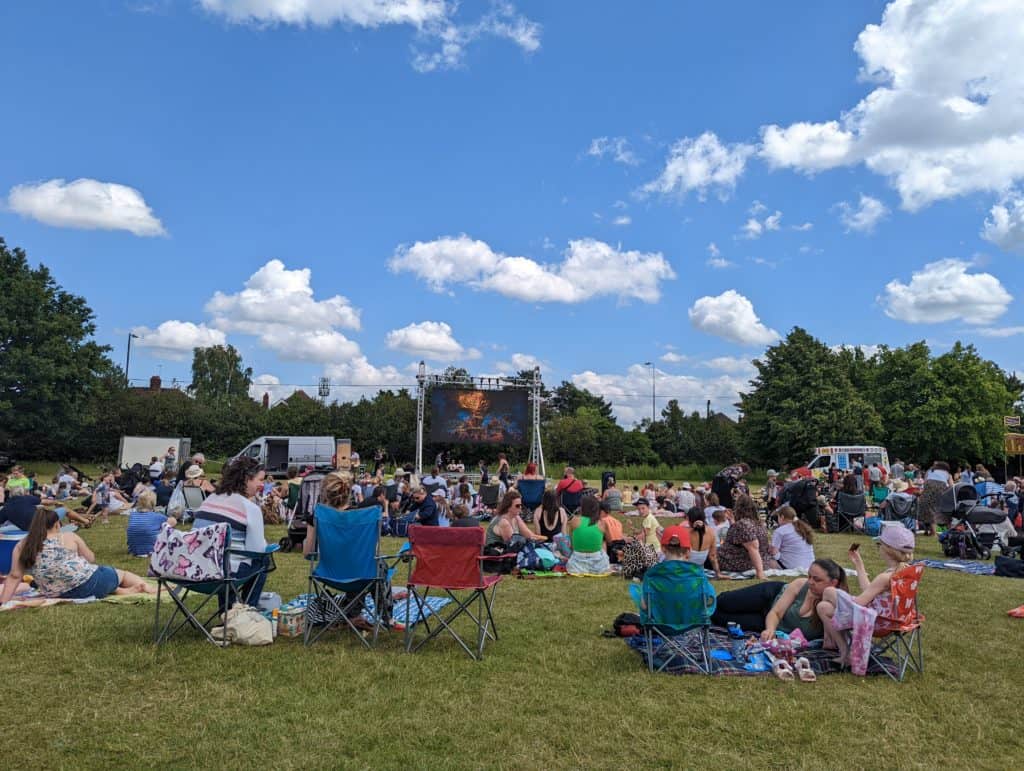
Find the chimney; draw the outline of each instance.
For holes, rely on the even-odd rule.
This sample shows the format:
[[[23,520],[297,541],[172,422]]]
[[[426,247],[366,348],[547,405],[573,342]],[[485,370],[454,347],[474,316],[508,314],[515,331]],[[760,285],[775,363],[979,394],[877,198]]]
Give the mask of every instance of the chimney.
[[[162,387],[162,383],[161,379],[159,375],[155,375],[150,378],[150,382],[149,389],[152,391],[160,391]]]
[[[270,399],[269,392],[265,392],[262,398],[262,404],[264,409],[269,409],[270,403]]]

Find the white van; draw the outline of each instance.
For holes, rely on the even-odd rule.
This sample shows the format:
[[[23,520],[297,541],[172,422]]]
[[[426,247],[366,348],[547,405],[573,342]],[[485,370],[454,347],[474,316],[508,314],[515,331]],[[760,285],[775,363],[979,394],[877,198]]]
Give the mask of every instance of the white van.
[[[257,460],[264,466],[268,475],[283,476],[291,465],[301,469],[307,466],[312,466],[319,471],[325,471],[333,468],[336,449],[334,437],[328,436],[311,437],[307,436],[261,436],[234,457],[248,456]]]
[[[858,460],[863,468],[868,468],[875,462],[887,475],[890,468],[889,459],[886,448],[879,446],[832,446],[815,448],[813,458],[803,467],[795,470],[803,476],[812,476],[819,478],[825,476],[831,464],[835,464],[838,471],[845,471],[851,469]]]

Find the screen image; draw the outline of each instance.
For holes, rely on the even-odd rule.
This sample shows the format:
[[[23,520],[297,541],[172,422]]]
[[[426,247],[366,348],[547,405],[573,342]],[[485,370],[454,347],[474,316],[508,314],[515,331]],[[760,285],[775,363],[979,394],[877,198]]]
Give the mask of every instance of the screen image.
[[[492,391],[461,389],[434,388],[431,392],[431,422],[430,441],[441,443],[484,443],[512,445],[525,443],[527,439],[528,395],[526,391]]]

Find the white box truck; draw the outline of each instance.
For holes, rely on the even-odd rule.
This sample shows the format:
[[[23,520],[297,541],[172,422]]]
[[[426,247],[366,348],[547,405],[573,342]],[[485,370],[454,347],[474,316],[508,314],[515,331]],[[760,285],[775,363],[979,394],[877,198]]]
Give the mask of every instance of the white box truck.
[[[307,466],[312,466],[319,471],[326,471],[334,468],[336,449],[335,438],[331,436],[260,436],[234,457],[246,456],[258,460],[264,467],[269,475],[283,476],[291,465],[301,469]]]
[[[182,461],[190,456],[191,450],[191,438],[155,437],[121,436],[118,455],[118,468],[130,467],[136,463],[140,463],[147,467],[151,464],[151,457],[157,457],[162,463],[169,448],[173,447],[176,452],[176,464],[174,470],[176,471]]]

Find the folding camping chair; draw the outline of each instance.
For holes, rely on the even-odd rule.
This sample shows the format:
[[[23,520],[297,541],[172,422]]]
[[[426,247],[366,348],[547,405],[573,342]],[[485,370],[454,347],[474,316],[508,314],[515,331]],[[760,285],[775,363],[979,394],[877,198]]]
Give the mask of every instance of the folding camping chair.
[[[321,503],[315,506],[316,550],[310,554],[309,593],[315,597],[328,620],[314,631],[312,623],[305,626],[304,645],[309,646],[331,628],[343,622],[358,637],[365,647],[370,648],[376,644],[380,630],[390,625],[390,578],[398,556],[380,556],[380,524],[382,512],[380,506],[340,511]],[[355,623],[361,618],[366,598],[372,598],[373,607],[369,617],[372,635],[368,638],[362,635],[363,629]]]
[[[836,517],[837,528],[833,532],[840,533],[854,531],[854,518],[865,516],[867,508],[865,496],[861,494],[850,494],[840,491],[837,496]]]
[[[676,560],[666,560],[647,569],[641,586],[631,585],[631,594],[639,609],[650,672],[662,671],[677,659],[696,667],[702,674],[711,674],[714,666],[711,654],[710,632],[711,618],[716,606],[716,596],[700,565]],[[696,654],[686,646],[686,632],[697,631],[700,643],[700,654]],[[663,657],[661,664],[655,667],[654,640],[659,639],[659,651]]]
[[[222,578],[203,580],[191,580],[159,576],[154,623],[154,643],[158,646],[167,641],[183,628],[189,626],[199,631],[213,644],[223,646],[227,645],[229,624],[225,620],[221,639],[215,638],[211,631],[213,627],[220,624],[221,608],[229,609],[236,598],[249,605],[255,605],[252,595],[256,585],[255,579],[261,574],[266,574],[276,569],[272,554],[279,549],[278,544],[268,545],[265,552],[251,552],[231,546],[231,528],[222,524],[227,531],[217,560],[222,567]],[[242,577],[231,576],[231,557],[251,560],[260,563],[256,571]],[[164,591],[172,599],[173,611],[161,626],[161,612],[162,598]],[[195,609],[189,607],[188,600],[191,595],[203,598]],[[217,600],[217,607],[208,616],[204,612],[211,600]],[[244,584],[254,582],[248,594],[242,595]]]
[[[541,505],[546,483],[545,479],[530,480],[520,479],[516,484],[516,489],[521,493],[523,506],[524,518],[528,512],[531,519],[534,511]]]
[[[489,511],[493,511],[497,507],[498,501],[498,497],[500,488],[498,484],[481,484],[479,491],[480,501],[482,507]]]
[[[492,611],[497,586],[503,577],[499,574],[484,574],[483,562],[514,558],[515,554],[502,556],[484,556],[483,549],[486,534],[482,528],[447,528],[411,525],[408,532],[413,562],[408,581],[407,603],[415,603],[422,620],[417,625],[409,624],[406,628],[406,652],[414,652],[446,630],[474,660],[482,659],[486,639],[498,640],[498,634]],[[439,612],[429,615],[427,600],[432,589],[438,589],[452,600],[450,611],[443,615]],[[473,621],[477,639],[472,648],[453,628],[452,623],[463,614]],[[422,626],[427,635],[417,642],[415,638],[417,626]],[[468,596],[458,597],[455,592],[469,592]],[[475,601],[477,606],[475,612],[472,606]]]
[[[888,614],[877,616],[872,636],[879,642],[872,647],[869,659],[882,668],[890,678],[901,683],[909,669],[922,675],[924,666],[922,635],[923,614],[919,613],[917,605],[917,594],[924,566],[915,564],[904,567],[890,578],[891,607]],[[897,669],[894,674],[882,659],[890,654],[896,657]]]
[[[585,491],[582,489],[576,492],[570,492],[564,489],[560,495],[560,506],[565,509],[570,517],[577,513],[580,507],[583,495]]]
[[[182,485],[182,491],[185,502],[185,507],[187,511],[195,512],[201,509],[203,502],[206,498],[206,494],[201,487]]]

